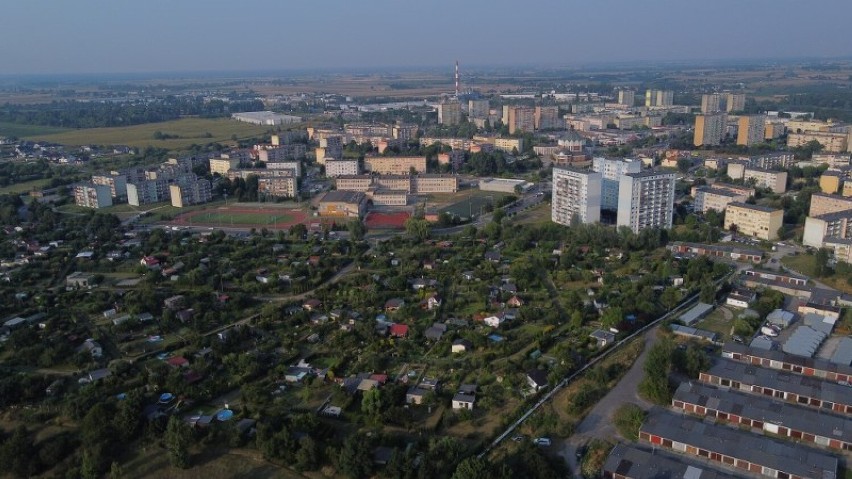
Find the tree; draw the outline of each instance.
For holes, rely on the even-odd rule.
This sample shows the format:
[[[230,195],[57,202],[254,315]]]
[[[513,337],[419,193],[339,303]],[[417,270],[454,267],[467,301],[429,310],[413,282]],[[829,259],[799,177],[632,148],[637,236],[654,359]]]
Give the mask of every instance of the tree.
[[[347,229],[349,232],[351,239],[355,241],[359,241],[363,240],[366,230],[364,224],[359,220],[351,220],[347,225]]]
[[[191,438],[189,428],[176,416],[170,416],[164,439],[170,462],[173,466],[183,469],[189,468],[189,446]]]
[[[832,272],[829,265],[830,254],[828,248],[820,248],[816,251],[815,258],[815,275],[819,277],[829,276]]]
[[[382,408],[381,392],[377,389],[371,389],[363,394],[361,409],[364,414],[366,414],[372,418],[376,418],[381,414]]]
[[[673,309],[679,303],[681,299],[681,295],[680,291],[673,287],[669,287],[664,290],[660,297],[660,301],[663,306],[669,311]]]
[[[304,436],[299,441],[299,449],[296,453],[295,458],[295,465],[298,470],[312,470],[317,468],[318,464],[318,455],[316,442],[309,436]]]
[[[429,224],[425,219],[412,216],[405,221],[404,225],[407,234],[422,241],[426,240],[429,236]]]
[[[357,434],[353,434],[346,439],[337,456],[337,470],[344,475],[353,479],[357,479],[369,477],[372,472],[372,459],[370,453],[368,441],[363,437]]]
[[[492,476],[486,461],[475,456],[471,456],[462,461],[458,466],[452,476],[452,479],[488,479]]]

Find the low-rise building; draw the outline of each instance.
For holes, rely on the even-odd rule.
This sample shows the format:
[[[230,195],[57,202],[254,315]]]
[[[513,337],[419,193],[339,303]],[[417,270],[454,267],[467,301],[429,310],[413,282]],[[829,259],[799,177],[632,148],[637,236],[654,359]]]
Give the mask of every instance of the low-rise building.
[[[775,350],[762,350],[735,343],[726,343],[722,350],[722,357],[752,365],[793,373],[810,377],[814,377],[834,382],[852,382],[852,367],[848,364],[838,364],[816,358],[806,358],[789,354]]]
[[[735,202],[728,205],[725,211],[725,219],[724,228],[730,230],[735,230],[739,233],[765,240],[773,240],[778,237],[778,233],[783,224],[783,217],[784,211],[781,209],[776,209],[743,203]]]
[[[325,217],[354,218],[362,218],[366,210],[366,195],[360,192],[342,191],[328,191],[319,203],[319,215]]]
[[[725,210],[728,204],[736,202],[743,203],[751,196],[727,189],[710,186],[694,187],[692,194],[694,198],[694,211],[705,214],[712,209],[721,212]]]
[[[836,239],[852,239],[852,209],[823,214],[818,216],[810,216],[806,218],[803,237],[802,241],[804,245],[819,248],[823,247],[827,238]]]
[[[240,160],[237,158],[213,158],[209,160],[210,170],[211,174],[218,174],[224,177],[228,172],[230,170],[238,168],[240,165]]]
[[[646,451],[635,446],[618,443],[611,451],[603,466],[603,478],[608,479],[687,479],[695,478],[706,479],[733,479],[737,476],[713,470],[703,463],[693,462],[681,455],[672,455],[655,448],[651,451]]]
[[[641,427],[639,434],[640,439],[654,445],[683,452],[690,455],[729,465],[750,473],[780,478],[822,479],[836,477],[839,459],[826,453],[757,435],[745,434],[732,428],[720,425],[710,424],[694,418],[655,411],[646,420]]]
[[[763,251],[722,245],[712,245],[695,243],[679,242],[674,242],[668,247],[676,254],[691,254],[729,259],[736,261],[747,261],[755,263],[760,263],[763,258]]]
[[[371,175],[341,175],[336,178],[335,183],[337,189],[343,191],[349,191],[366,192],[371,188],[373,180]]]
[[[454,193],[458,191],[459,185],[459,179],[457,175],[425,174],[420,174],[413,177],[412,188],[412,193],[426,194],[441,193]]]
[[[849,133],[844,132],[814,131],[808,131],[800,133],[788,133],[787,145],[790,148],[802,147],[812,141],[816,141],[823,146],[823,151],[835,153],[845,152],[849,152]]]

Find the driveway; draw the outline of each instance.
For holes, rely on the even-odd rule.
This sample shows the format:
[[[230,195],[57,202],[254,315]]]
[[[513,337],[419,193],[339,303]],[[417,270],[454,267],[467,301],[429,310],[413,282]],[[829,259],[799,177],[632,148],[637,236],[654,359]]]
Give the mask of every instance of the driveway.
[[[598,439],[611,440],[617,436],[617,432],[611,421],[612,416],[615,410],[624,403],[633,403],[645,409],[651,408],[651,404],[640,398],[637,393],[638,386],[644,375],[643,367],[649,350],[658,340],[659,325],[649,330],[644,336],[645,345],[643,351],[626,374],[606,396],[598,402],[576,428],[573,435],[562,442],[559,453],[565,460],[575,477],[580,477],[576,454],[578,448],[592,439]]]

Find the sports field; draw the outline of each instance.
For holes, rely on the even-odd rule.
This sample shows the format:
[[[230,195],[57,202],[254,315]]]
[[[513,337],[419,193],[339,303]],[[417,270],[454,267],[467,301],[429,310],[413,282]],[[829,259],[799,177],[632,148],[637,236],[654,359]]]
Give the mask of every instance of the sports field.
[[[509,195],[504,193],[494,192],[488,192],[476,191],[467,198],[439,209],[439,212],[448,212],[462,218],[466,218],[479,216],[488,205],[496,206],[500,199]]]
[[[293,225],[306,222],[309,216],[302,211],[275,207],[238,207],[222,206],[214,209],[207,209],[192,211],[180,214],[171,223],[176,225],[222,227],[283,229],[287,229]]]
[[[209,119],[203,118],[186,118],[178,120],[122,127],[81,129],[47,133],[37,132],[20,136],[30,140],[55,142],[66,145],[124,145],[143,148],[151,146],[173,150],[178,150],[186,148],[193,144],[201,145],[214,142],[232,143],[234,135],[239,139],[261,136],[268,131],[270,127],[253,125],[226,118]],[[153,138],[158,131],[166,135],[178,137],[161,140]]]

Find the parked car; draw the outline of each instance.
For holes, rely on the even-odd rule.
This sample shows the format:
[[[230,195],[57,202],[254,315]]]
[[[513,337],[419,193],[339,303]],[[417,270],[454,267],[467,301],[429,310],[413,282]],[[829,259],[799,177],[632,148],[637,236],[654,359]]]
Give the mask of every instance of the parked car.
[[[545,447],[551,446],[552,443],[550,438],[546,437],[544,437],[534,438],[533,443],[534,445]]]

